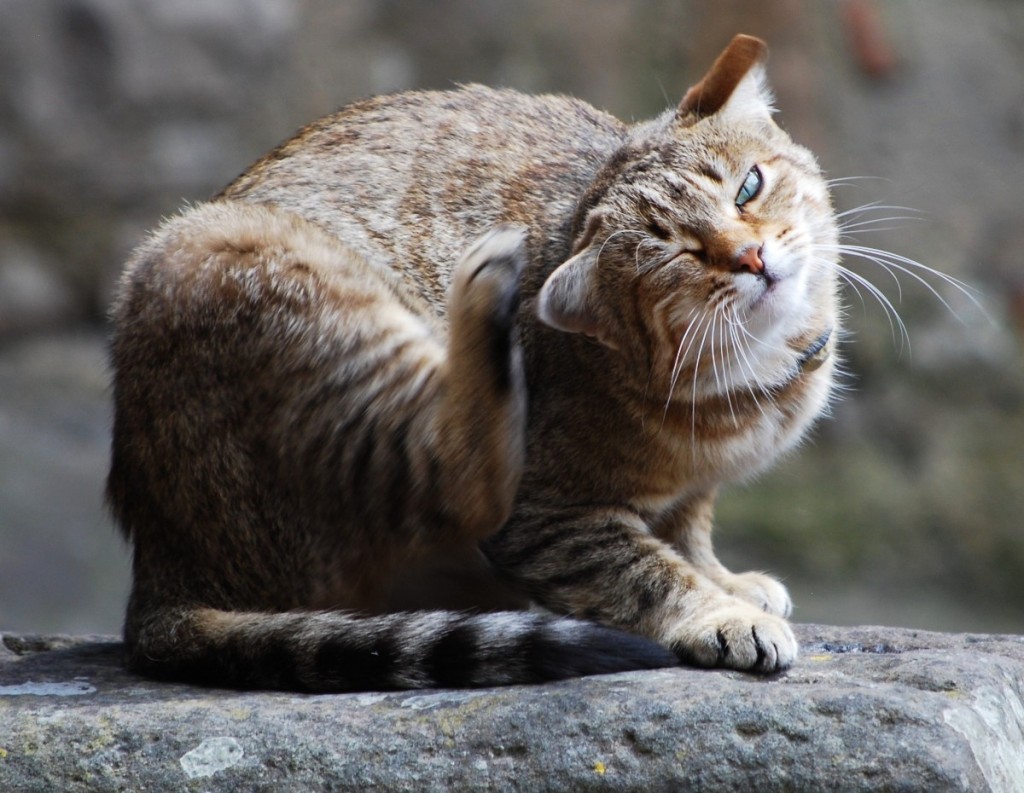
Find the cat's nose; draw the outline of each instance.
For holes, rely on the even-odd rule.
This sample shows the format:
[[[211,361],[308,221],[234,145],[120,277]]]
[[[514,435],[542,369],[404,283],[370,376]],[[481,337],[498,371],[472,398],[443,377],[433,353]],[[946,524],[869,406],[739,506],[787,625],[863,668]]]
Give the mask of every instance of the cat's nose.
[[[765,266],[761,257],[763,252],[764,246],[758,246],[752,245],[743,249],[734,261],[733,266],[734,271],[740,271],[745,270],[756,275],[764,274]]]

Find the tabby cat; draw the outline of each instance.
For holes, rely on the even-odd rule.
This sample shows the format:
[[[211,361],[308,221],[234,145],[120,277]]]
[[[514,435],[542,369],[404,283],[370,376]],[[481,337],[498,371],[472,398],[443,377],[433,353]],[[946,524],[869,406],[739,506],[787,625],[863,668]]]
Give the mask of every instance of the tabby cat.
[[[837,327],[836,220],[816,160],[775,125],[764,77],[764,42],[738,35],[677,107],[650,121],[629,126],[577,100],[469,86],[447,92],[416,92],[359,102],[311,125],[253,165],[217,196],[166,221],[133,253],[112,308],[115,422],[108,502],[134,547],[133,584],[125,625],[127,664],[146,675],[228,686],[320,691],[511,684],[686,663],[771,673],[791,666],[797,654],[786,589],[767,574],[728,572],[711,550],[712,507],[719,485],[756,474],[797,442],[829,401]]]

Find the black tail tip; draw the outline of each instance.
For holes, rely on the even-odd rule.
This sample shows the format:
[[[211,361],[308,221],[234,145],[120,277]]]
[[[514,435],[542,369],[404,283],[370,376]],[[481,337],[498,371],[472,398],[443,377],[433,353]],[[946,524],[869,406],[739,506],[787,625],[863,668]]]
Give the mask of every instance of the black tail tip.
[[[594,624],[565,620],[560,620],[550,625],[544,636],[537,638],[534,647],[534,667],[541,680],[556,680],[593,675],[657,669],[678,666],[680,661],[673,652],[652,640],[623,631]]]

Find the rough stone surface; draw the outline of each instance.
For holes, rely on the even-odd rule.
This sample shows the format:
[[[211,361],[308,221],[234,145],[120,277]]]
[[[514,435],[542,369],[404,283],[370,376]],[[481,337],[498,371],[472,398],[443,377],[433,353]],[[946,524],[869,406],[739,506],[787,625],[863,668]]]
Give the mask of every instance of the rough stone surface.
[[[305,790],[672,790],[997,791],[1005,793],[1024,791],[1024,637],[930,633],[897,629],[797,626],[804,653],[794,670],[765,680],[739,673],[678,669],[597,677],[545,686],[463,691],[418,691],[324,696],[239,692],[154,683],[125,674],[119,664],[116,638],[4,636],[0,649],[0,789],[5,791],[162,790],[208,791]]]

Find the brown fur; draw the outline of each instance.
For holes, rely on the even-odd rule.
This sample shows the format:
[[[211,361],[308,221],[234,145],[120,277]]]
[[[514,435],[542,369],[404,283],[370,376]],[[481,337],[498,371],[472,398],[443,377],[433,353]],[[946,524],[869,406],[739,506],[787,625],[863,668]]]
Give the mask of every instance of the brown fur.
[[[714,557],[710,537],[714,496],[721,483],[750,476],[796,443],[827,402],[833,363],[804,368],[801,354],[837,326],[834,262],[820,252],[835,243],[835,221],[815,161],[772,123],[761,68],[763,43],[739,36],[676,110],[632,128],[575,100],[469,87],[450,92],[406,94],[360,102],[312,125],[256,163],[214,199],[168,221],[139,248],[126,268],[114,308],[115,426],[108,499],[134,547],[134,585],[125,623],[129,665],[149,674],[234,685],[322,690],[520,682],[686,661],[768,672],[788,666],[796,655],[785,588],[765,574],[732,575]],[[513,611],[529,598],[560,617]]]

